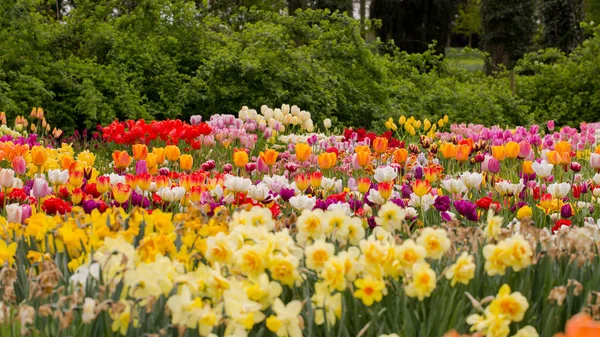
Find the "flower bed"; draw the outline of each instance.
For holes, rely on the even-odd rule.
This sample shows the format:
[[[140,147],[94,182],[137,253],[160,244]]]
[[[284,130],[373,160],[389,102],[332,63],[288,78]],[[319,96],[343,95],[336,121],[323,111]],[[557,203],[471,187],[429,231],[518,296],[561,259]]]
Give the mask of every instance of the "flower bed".
[[[600,336],[599,317],[600,262],[599,241],[600,154],[598,124],[582,124],[579,129],[532,126],[506,129],[476,125],[449,125],[447,118],[433,122],[404,117],[384,122],[388,132],[377,134],[360,129],[338,129],[326,120],[320,128],[313,123],[309,112],[285,105],[276,110],[263,106],[260,112],[244,107],[237,116],[216,115],[206,122],[195,116],[188,123],[179,120],[114,122],[91,135],[63,136],[59,130],[35,136],[23,131],[43,120],[43,112],[35,109],[29,120],[19,117],[15,127],[2,126],[0,183],[3,211],[0,250],[0,335],[67,336],[378,336],[382,335],[415,336],[551,336],[566,329],[567,336]]]

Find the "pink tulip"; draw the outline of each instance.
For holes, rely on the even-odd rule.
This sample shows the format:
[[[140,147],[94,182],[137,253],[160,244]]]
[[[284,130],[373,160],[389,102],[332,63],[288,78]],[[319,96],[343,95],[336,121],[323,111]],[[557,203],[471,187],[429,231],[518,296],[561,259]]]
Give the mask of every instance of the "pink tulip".
[[[27,169],[27,165],[23,157],[19,156],[15,156],[12,161],[12,167],[16,174],[19,175],[25,174],[25,173]]]

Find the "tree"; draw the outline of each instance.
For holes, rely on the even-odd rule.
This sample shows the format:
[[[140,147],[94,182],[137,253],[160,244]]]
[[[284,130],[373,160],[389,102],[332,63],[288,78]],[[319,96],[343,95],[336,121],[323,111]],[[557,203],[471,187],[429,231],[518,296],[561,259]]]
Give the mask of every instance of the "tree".
[[[462,34],[468,36],[468,46],[471,47],[472,45],[472,34],[481,34],[481,15],[480,11],[481,7],[481,0],[468,0],[460,4],[458,11],[458,16],[454,28],[454,32],[458,34]]]
[[[460,0],[373,0],[371,4],[371,18],[380,19],[382,23],[378,34],[384,41],[393,40],[401,49],[411,53],[425,52],[433,41],[437,41],[436,49],[438,53],[443,53],[446,41],[452,30],[452,23],[457,12]]]
[[[543,34],[541,43],[543,47],[548,48],[553,47],[558,48],[564,52],[568,53],[581,43],[583,33],[580,24],[584,19],[583,0],[541,0],[540,6],[541,20],[543,27]]]
[[[487,68],[489,72],[497,69],[501,64],[511,70],[517,60],[521,58],[528,49],[532,40],[535,29],[535,21],[534,17],[535,5],[535,0],[482,0],[481,12],[483,33],[482,40],[483,47],[490,55],[489,63]]]

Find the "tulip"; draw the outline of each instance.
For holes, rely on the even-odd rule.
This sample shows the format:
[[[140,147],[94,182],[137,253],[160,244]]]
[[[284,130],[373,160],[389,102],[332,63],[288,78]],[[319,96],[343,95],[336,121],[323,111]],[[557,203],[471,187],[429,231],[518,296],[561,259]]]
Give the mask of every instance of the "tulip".
[[[470,146],[466,144],[461,144],[463,145],[458,145],[456,148],[456,159],[460,162],[466,162],[469,158],[471,148]]]
[[[132,190],[130,186],[126,184],[122,183],[118,183],[112,187],[113,196],[116,202],[120,204],[124,203],[130,198]]]
[[[373,141],[373,147],[376,153],[385,153],[388,147],[388,139],[384,137],[376,137]]]
[[[153,176],[148,173],[141,173],[136,175],[136,184],[142,191],[146,191],[150,189],[150,186],[152,182],[152,177]]]
[[[164,163],[165,159],[165,149],[163,148],[154,148],[153,147],[152,152],[155,156],[155,163],[158,165],[160,165]],[[147,165],[150,167],[153,167],[149,165]]]
[[[48,186],[48,182],[44,179],[40,178],[35,178],[34,181],[33,186],[31,190],[33,197],[38,198],[42,198],[46,196],[51,192]]]
[[[519,156],[520,152],[520,144],[513,141],[509,142],[505,144],[505,149],[506,157],[511,158],[516,158]]]
[[[366,194],[369,190],[371,186],[371,181],[369,178],[365,177],[358,179],[357,184],[358,191],[363,194]]]
[[[302,174],[298,174],[294,179],[296,186],[297,189],[303,192],[304,191],[309,188],[310,182],[309,177],[306,176],[308,175]]]
[[[73,205],[77,205],[82,202],[83,197],[83,193],[81,189],[82,188],[76,188],[72,191],[71,196],[71,200],[73,204]]]
[[[457,150],[455,145],[452,143],[443,143],[440,147],[440,151],[442,155],[445,159],[455,158]]]
[[[0,186],[1,186],[6,189],[8,188],[12,188],[15,180],[14,173],[15,172],[11,169],[1,169],[0,172]]]
[[[128,151],[123,151],[115,150],[113,153],[113,159],[115,167],[120,170],[123,170],[129,166],[132,161],[132,159],[127,152]]]
[[[557,199],[561,199],[565,197],[569,192],[571,189],[571,185],[568,183],[552,183],[554,184],[550,184],[547,188],[548,193],[552,195],[553,198]]]
[[[26,221],[32,214],[32,210],[31,206],[27,204],[23,204],[22,206],[21,204],[21,213],[22,211],[21,223],[25,223],[25,219]]]
[[[596,153],[591,153],[589,161],[590,163],[591,168],[599,172],[600,172],[600,154]]]
[[[248,154],[245,150],[241,149],[235,149],[233,155],[233,161],[236,167],[240,168],[245,166],[249,162],[249,158]]]
[[[561,163],[561,158],[560,154],[556,151],[548,151],[546,154],[549,164],[550,163],[553,165],[557,165]]]
[[[365,167],[371,164],[371,155],[370,151],[362,151],[355,154],[357,164],[361,167]]]
[[[500,170],[500,165],[499,161],[495,158],[487,155],[481,165],[481,167],[482,171],[487,172],[494,173],[498,173]]]
[[[69,183],[72,187],[76,188],[80,187],[83,183],[83,175],[84,175],[83,171],[77,170],[72,172],[71,172],[69,176]]]
[[[153,153],[149,153],[146,157],[145,161],[147,169],[150,170],[151,170],[157,166],[156,155]]]
[[[431,191],[431,186],[429,182],[427,181],[420,180],[416,180],[413,184],[413,193],[419,197],[421,197],[427,194]]]
[[[397,148],[393,153],[394,162],[398,164],[404,164],[407,160],[408,155],[408,151],[404,148]]]
[[[136,144],[132,146],[133,157],[136,161],[139,160],[145,160],[148,154],[148,149],[146,145],[144,144]]]
[[[260,172],[261,172],[265,173],[269,171],[269,166],[267,165],[266,164],[262,157],[259,156],[256,165],[256,169]]]
[[[31,150],[31,157],[32,163],[36,166],[40,167],[44,165],[47,160],[48,156],[47,152],[45,148],[41,146],[34,146]]]
[[[64,157],[60,158],[60,165],[61,169],[66,170],[70,169],[75,162],[75,160],[73,157],[69,156],[62,156]]]
[[[526,205],[518,209],[516,216],[520,221],[522,219],[526,217],[531,217],[532,215],[532,208],[529,206]]]
[[[329,169],[335,166],[337,159],[337,155],[333,152],[324,152],[326,153],[321,153],[318,157],[318,163],[321,169]]]
[[[12,203],[14,204],[6,205],[5,209],[6,211],[6,219],[8,223],[21,223],[22,219],[22,214],[23,210],[21,207],[18,203]]]
[[[146,160],[139,160],[141,161],[137,161],[135,166],[136,170],[135,169],[136,174],[146,173],[148,172],[148,168]]]
[[[17,175],[21,175],[25,173],[27,169],[27,165],[25,159],[21,156],[14,156],[11,163],[13,169]]]
[[[169,145],[167,146],[166,146],[164,151],[167,159],[168,160],[172,162],[177,161],[179,158],[181,153],[180,148],[174,145]]]
[[[381,197],[386,200],[389,199],[392,193],[394,185],[393,182],[383,182],[378,184],[378,191]]]
[[[435,183],[433,182],[437,181],[439,173],[439,169],[438,169],[434,167],[426,167],[422,169],[425,180],[430,183]]]
[[[571,145],[569,142],[565,141],[560,141],[555,144],[555,151],[559,153],[561,155],[564,153],[569,153],[571,150]]]
[[[574,316],[567,322],[565,331],[566,333],[566,337],[593,337],[600,336],[600,323],[594,320],[586,313],[582,313]]]
[[[312,152],[312,148],[308,144],[302,143],[297,143],[295,146],[295,154],[296,158],[299,162],[303,162],[309,159]]]
[[[507,154],[505,146],[492,146],[492,157],[500,161],[504,160],[506,158]]]
[[[315,189],[320,187],[322,182],[322,173],[318,171],[314,172],[310,175],[310,185]]]
[[[187,154],[182,154],[179,159],[180,163],[180,168],[185,171],[189,171],[192,169],[193,163],[193,158],[191,155]]]
[[[364,151],[368,152],[370,153],[371,151],[369,147],[365,145],[359,145],[354,148],[354,152],[357,153]]]
[[[267,149],[267,150],[263,152],[262,150],[260,153],[260,157],[264,162],[267,166],[273,166],[277,160],[279,153],[275,150],[271,149]]]
[[[520,151],[519,152],[518,158],[523,159],[528,158],[532,150],[531,144],[525,141],[521,141],[519,144]]]
[[[522,166],[522,172],[529,175],[534,174],[535,172],[532,167],[533,163],[532,161],[523,161]]]
[[[103,175],[105,176],[101,176],[96,179],[96,185],[97,191],[101,194],[105,193],[109,189],[111,185],[109,176]]]

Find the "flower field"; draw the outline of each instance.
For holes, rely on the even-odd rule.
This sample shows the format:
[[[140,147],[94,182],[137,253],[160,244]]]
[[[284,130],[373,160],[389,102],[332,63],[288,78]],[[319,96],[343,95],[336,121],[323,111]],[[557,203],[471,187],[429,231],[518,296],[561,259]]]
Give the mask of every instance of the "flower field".
[[[3,113],[0,139],[2,216],[0,220],[0,336],[374,336],[588,337],[600,335],[600,266],[600,123],[581,124],[578,128],[556,128],[552,123],[507,129],[477,125],[454,125],[446,118],[434,121],[404,117],[382,121],[387,131],[379,134],[362,129],[341,129],[328,120],[314,124],[309,112],[285,104],[279,108],[242,109],[235,115],[213,115],[207,122],[195,115],[188,121],[116,121],[89,133],[66,135],[48,125],[40,108],[8,125]]]

